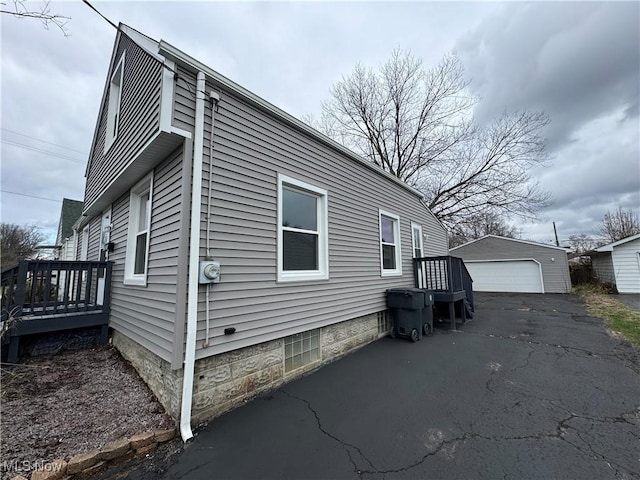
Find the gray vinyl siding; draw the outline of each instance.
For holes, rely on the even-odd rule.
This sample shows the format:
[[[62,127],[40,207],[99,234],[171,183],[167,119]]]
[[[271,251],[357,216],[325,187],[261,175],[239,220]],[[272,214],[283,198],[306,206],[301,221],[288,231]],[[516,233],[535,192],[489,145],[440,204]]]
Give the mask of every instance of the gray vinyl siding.
[[[619,293],[640,293],[640,238],[627,243],[613,247],[612,258],[616,281],[616,285]]]
[[[422,229],[423,237],[426,236],[423,240],[423,252],[425,256],[440,256],[449,254],[448,241],[448,233],[442,224],[432,216],[426,221],[428,222],[422,224]]]
[[[83,229],[80,229],[77,234],[78,237],[77,242],[75,246],[75,258],[76,260],[80,260],[81,256],[81,252],[83,240],[83,236],[84,234]]]
[[[297,131],[226,92],[221,92],[221,100],[215,119],[212,209],[211,225],[213,254],[222,264],[221,282],[212,288],[211,332],[208,349],[200,348],[205,336],[204,286],[200,290],[197,358],[235,349],[376,312],[386,309],[385,290],[392,287],[413,285],[411,222],[420,224],[430,238],[425,244],[425,255],[447,254],[447,235],[416,195],[380,175]],[[329,257],[329,281],[277,283],[277,173],[303,181],[328,191]],[[400,216],[402,265],[402,277],[380,277],[379,208]],[[184,107],[191,97],[179,81],[175,94],[177,126],[192,130],[193,113]],[[208,155],[211,118],[208,110],[205,121],[205,160],[202,196],[203,220],[205,217],[209,174]],[[201,256],[205,255],[206,222],[201,232]],[[224,336],[225,327],[236,327],[236,334]]]
[[[159,130],[160,99],[162,68],[157,61],[125,36],[121,35],[116,50],[114,61],[107,77],[106,93],[101,108],[99,122],[86,182],[84,207],[85,211],[99,195],[124,169],[129,164],[136,154]],[[113,70],[117,66],[125,50],[124,75],[121,96],[120,118],[117,138],[106,153],[104,153],[109,97],[109,87]]]
[[[195,76],[181,67],[177,66],[176,69],[179,78],[185,80],[176,82],[174,97],[172,125],[176,127],[190,132],[194,131],[195,123],[195,100],[193,92],[195,92]],[[185,86],[185,82],[189,82],[192,86],[190,92]]]
[[[129,191],[115,202],[112,209],[112,227],[111,239],[116,247],[109,258],[114,262],[113,269],[111,313],[110,326],[139,343],[165,360],[170,361],[173,347],[176,318],[176,280],[178,264],[178,247],[181,230],[187,229],[188,222],[182,223],[180,215],[181,203],[180,191],[182,178],[182,151],[161,163],[154,171],[153,180],[152,207],[147,282],[147,287],[124,285],[124,276],[127,240],[130,196]]]
[[[459,257],[465,260],[509,260],[533,258],[541,264],[545,293],[567,293],[572,289],[569,275],[567,253],[561,249],[548,247],[531,243],[493,237],[487,237],[451,250],[451,255]]]
[[[89,238],[88,247],[87,260],[92,261],[100,261],[100,241],[101,221],[101,217],[94,217],[91,221],[89,225]]]

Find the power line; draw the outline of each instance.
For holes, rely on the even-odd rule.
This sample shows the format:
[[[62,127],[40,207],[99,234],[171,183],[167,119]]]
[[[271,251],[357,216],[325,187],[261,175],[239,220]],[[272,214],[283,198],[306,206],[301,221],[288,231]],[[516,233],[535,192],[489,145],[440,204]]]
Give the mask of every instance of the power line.
[[[4,139],[0,140],[1,143],[36,152],[45,154],[62,159],[64,159],[76,163],[84,165],[87,163],[81,160],[58,153],[32,146]]]
[[[26,197],[44,200],[53,201],[53,202],[62,203],[62,200],[55,199],[27,194],[15,192],[13,192],[5,190],[0,190],[0,192],[4,193],[9,194]]]
[[[58,144],[50,142],[31,136],[24,134],[5,128],[1,128],[1,130],[17,135],[51,145],[71,151],[85,155],[88,155],[88,153],[74,149]]]
[[[155,56],[150,54],[144,47],[139,44],[122,30],[116,24],[110,20],[99,11],[87,0],[82,0],[83,2],[100,16],[119,32],[121,33],[137,46],[147,53],[148,53],[151,58],[161,65],[161,66],[174,74],[176,81],[182,80],[185,84],[191,95],[196,100],[196,95],[193,91],[191,86],[178,72],[167,65],[162,61]],[[207,92],[199,91],[206,96]]]
[[[113,22],[110,20],[99,11],[92,5],[90,4],[88,0],[83,0],[83,2],[93,10],[101,17],[110,24],[110,25],[118,30],[118,26]]]

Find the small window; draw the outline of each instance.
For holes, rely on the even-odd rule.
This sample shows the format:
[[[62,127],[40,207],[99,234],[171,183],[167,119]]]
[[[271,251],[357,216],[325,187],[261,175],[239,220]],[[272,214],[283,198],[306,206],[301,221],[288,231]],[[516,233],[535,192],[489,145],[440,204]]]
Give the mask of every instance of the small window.
[[[320,360],[320,333],[319,328],[305,332],[285,337],[284,342],[285,353],[284,357],[285,363],[285,374],[303,366],[314,362]]]
[[[152,176],[149,176],[132,188],[130,195],[130,209],[124,283],[132,285],[146,285],[146,281],[149,246],[149,238],[151,214]]]
[[[123,81],[124,63],[124,52],[111,78],[109,92],[106,133],[105,144],[105,152],[109,149],[117,137],[120,123],[121,98]]]
[[[423,242],[422,229],[421,225],[411,222],[412,234],[412,240],[413,254],[413,258],[423,258]]]
[[[384,335],[388,334],[391,330],[393,325],[392,324],[391,315],[389,310],[385,310],[377,313],[377,317],[378,333],[380,335]]]
[[[379,215],[380,245],[381,276],[402,275],[402,268],[400,242],[400,221],[399,216],[380,210]]]
[[[278,264],[277,273],[278,281],[287,281],[322,280],[328,278],[328,260],[327,191],[303,182],[279,175],[278,180]]]

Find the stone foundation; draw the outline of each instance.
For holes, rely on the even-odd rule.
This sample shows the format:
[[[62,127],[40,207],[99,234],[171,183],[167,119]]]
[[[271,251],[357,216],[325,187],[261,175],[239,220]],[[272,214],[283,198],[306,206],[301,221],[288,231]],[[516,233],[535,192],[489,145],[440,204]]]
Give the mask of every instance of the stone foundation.
[[[379,338],[378,329],[377,314],[372,314],[325,327],[321,329],[321,343],[322,359],[323,363],[334,360]]]
[[[168,413],[175,419],[179,419],[183,380],[183,369],[173,370],[170,364],[120,332],[113,330],[112,335],[112,343],[119,350],[123,357],[132,364],[140,376],[150,388]]]
[[[238,406],[244,401],[262,392],[273,389],[283,383],[284,354],[283,339],[278,339],[199,360],[196,363],[194,379],[194,393],[192,409],[192,420],[199,421],[210,419]]]
[[[329,326],[320,329],[320,359],[289,372],[284,372],[284,338],[279,339],[205,358],[196,361],[194,377],[194,390],[192,410],[192,422],[199,422],[211,419],[238,406],[259,394],[273,389],[304,374],[341,357],[387,334],[378,330],[378,314],[374,313]],[[183,375],[183,370],[172,370],[170,364],[122,334],[113,331],[113,343],[126,359],[130,361],[170,415],[179,420]]]

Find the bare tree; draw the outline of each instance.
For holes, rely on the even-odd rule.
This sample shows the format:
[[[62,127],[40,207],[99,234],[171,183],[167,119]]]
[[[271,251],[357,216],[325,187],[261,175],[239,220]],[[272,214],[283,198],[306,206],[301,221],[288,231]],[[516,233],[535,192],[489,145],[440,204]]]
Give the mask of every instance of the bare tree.
[[[607,241],[611,243],[634,235],[640,233],[640,223],[638,214],[631,209],[626,211],[620,207],[614,212],[608,212],[604,215],[601,226],[599,227],[598,231]]]
[[[438,218],[451,227],[467,216],[482,213],[492,213],[534,218],[536,211],[547,203],[549,198],[529,175],[529,167],[544,164],[547,158],[546,143],[540,132],[549,122],[548,117],[542,113],[524,111],[504,114],[486,129],[473,124],[471,112],[478,99],[468,93],[461,63],[455,55],[446,55],[436,67],[426,70],[421,61],[409,53],[396,50],[377,72],[358,65],[350,75],[343,78],[332,87],[330,100],[323,102],[321,119],[317,122],[308,116],[303,119],[328,135],[424,193],[429,207]]]
[[[29,18],[39,19],[47,31],[52,26],[59,28],[65,37],[70,36],[66,26],[70,18],[51,11],[49,0],[43,1],[39,9],[32,9],[30,5],[34,2],[28,2],[25,0],[13,0],[10,2],[0,2],[1,9],[0,13],[10,15],[20,19]]]
[[[485,130],[476,129],[473,135],[456,145],[450,150],[448,158],[431,164],[419,186],[425,195],[430,209],[439,218],[450,225],[459,220],[478,213],[493,213],[509,217],[516,216],[526,219],[534,219],[538,211],[549,203],[549,195],[540,189],[539,184],[531,178],[530,167],[546,164],[546,140],[539,135],[540,130],[548,124],[548,118],[542,113],[522,111],[512,114],[505,113]]]
[[[23,226],[15,224],[0,223],[0,246],[1,264],[3,269],[13,266],[21,260],[33,258],[37,256],[37,252],[36,247],[43,241],[44,237],[35,225]]]
[[[514,227],[506,223],[504,220],[494,213],[485,213],[474,214],[468,218],[463,222],[459,223],[452,228],[450,235],[450,247],[454,247],[488,235],[495,235],[508,238],[518,238],[518,230]]]
[[[597,242],[590,236],[586,234],[583,233],[579,234],[575,234],[568,237],[568,242],[574,252],[579,253],[583,253],[592,250],[597,246]]]

